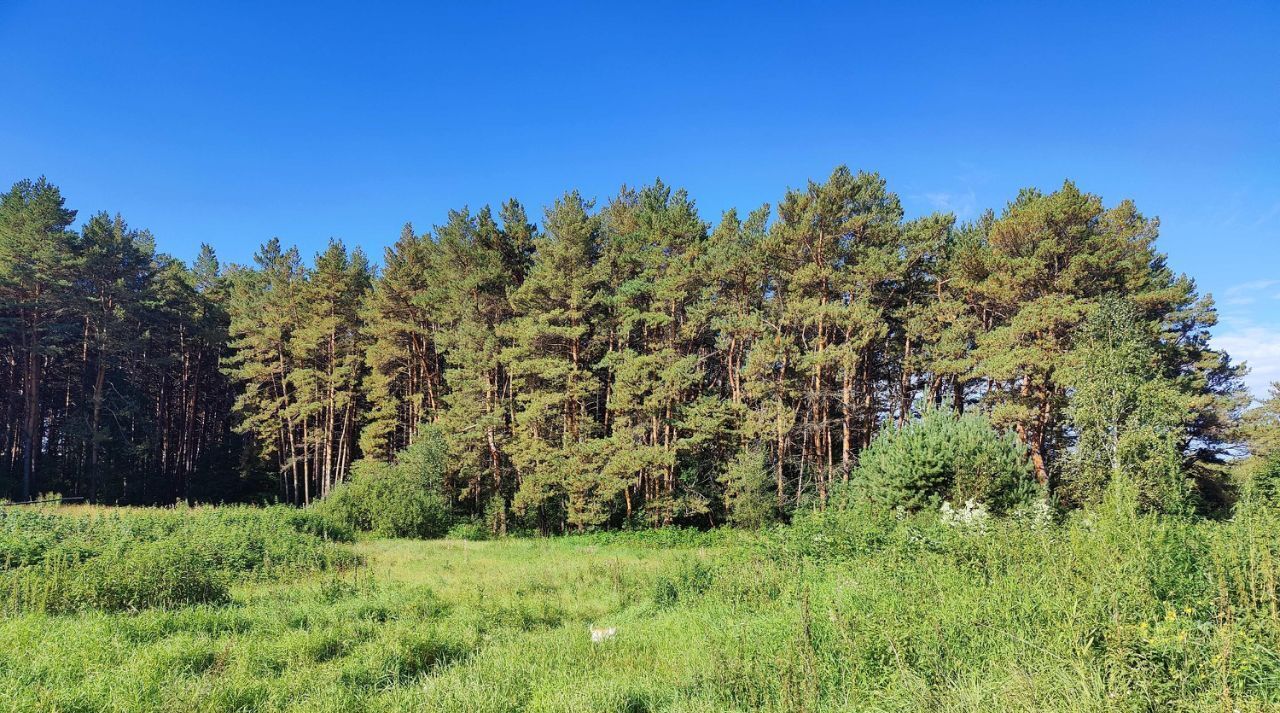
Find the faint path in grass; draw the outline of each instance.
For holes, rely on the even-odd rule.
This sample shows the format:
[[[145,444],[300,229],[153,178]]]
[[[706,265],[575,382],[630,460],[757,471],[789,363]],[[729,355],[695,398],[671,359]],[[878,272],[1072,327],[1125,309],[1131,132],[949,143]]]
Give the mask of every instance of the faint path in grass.
[[[512,539],[494,542],[387,540],[363,541],[355,547],[365,559],[364,574],[376,582],[396,586],[425,586],[448,605],[462,609],[477,608],[491,614],[496,610],[533,612],[542,624],[592,622],[647,601],[656,575],[677,557],[669,550],[575,544],[564,540]]]

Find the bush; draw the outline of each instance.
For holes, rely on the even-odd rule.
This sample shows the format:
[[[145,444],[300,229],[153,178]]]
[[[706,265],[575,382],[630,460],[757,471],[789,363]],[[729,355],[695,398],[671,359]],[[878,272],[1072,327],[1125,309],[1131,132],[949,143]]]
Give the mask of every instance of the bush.
[[[355,464],[350,481],[336,488],[325,498],[312,506],[312,512],[321,518],[347,528],[374,533],[384,537],[437,538],[447,534],[452,521],[452,515],[448,503],[441,494],[446,458],[444,441],[434,429],[423,428],[416,444],[398,454],[395,463],[389,464],[372,461],[362,461]]]
[[[935,509],[945,500],[957,505],[969,500],[979,501],[995,512],[1003,512],[1034,497],[1036,489],[1026,451],[1013,434],[998,432],[985,417],[969,414],[958,416],[947,410],[935,410],[899,429],[885,429],[861,454],[851,488],[843,488],[845,497],[865,498],[880,506],[910,510]]]
[[[474,541],[482,541],[490,539],[490,532],[488,527],[482,522],[476,519],[469,519],[453,525],[448,531],[446,537],[452,539]]]

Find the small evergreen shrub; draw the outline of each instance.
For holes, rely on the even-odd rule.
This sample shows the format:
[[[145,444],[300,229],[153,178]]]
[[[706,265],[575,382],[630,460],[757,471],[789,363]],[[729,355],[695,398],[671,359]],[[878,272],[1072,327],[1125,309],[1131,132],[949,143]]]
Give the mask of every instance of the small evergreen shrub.
[[[1034,497],[1036,489],[1026,451],[1013,434],[997,431],[984,416],[969,414],[958,416],[947,410],[934,410],[899,429],[886,429],[861,453],[851,488],[844,488],[844,497],[863,498],[879,506],[910,510],[937,509],[944,500],[959,505],[969,500],[982,503],[993,512],[1001,513]]]
[[[747,449],[740,452],[728,466],[719,479],[724,488],[724,504],[728,521],[734,526],[755,529],[762,527],[775,520],[777,511],[775,496],[769,491],[772,481],[764,451],[756,449]]]

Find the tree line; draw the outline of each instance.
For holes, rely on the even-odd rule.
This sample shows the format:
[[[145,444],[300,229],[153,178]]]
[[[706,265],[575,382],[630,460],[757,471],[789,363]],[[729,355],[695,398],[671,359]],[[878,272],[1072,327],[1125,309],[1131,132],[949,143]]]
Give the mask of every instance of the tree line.
[[[77,213],[67,208],[58,188],[42,179],[19,182],[0,198],[0,370],[0,467],[10,496],[27,499],[40,490],[55,490],[88,498],[140,502],[169,502],[188,497],[217,498],[218,474],[234,472],[236,464],[228,457],[237,447],[230,410],[234,389],[220,366],[227,343],[226,319],[216,266],[205,260],[190,267],[157,252],[151,234],[131,228],[121,217],[98,212],[77,231],[71,229]]]
[[[454,211],[426,234],[407,225],[378,265],[336,240],[310,261],[274,239],[261,246],[252,265],[220,265],[208,245],[190,267],[155,252],[152,236],[104,213],[77,229],[58,189],[42,179],[17,183],[0,204],[0,347],[5,373],[0,467],[16,496],[47,489],[111,501],[280,499],[301,504],[326,496],[361,459],[386,462],[429,432],[448,448],[446,495],[456,510],[485,518],[496,532],[513,523],[548,531],[625,523],[714,523],[727,517],[735,493],[766,492],[776,512],[823,503],[850,479],[860,453],[883,429],[898,428],[932,407],[979,413],[1017,435],[1041,487],[1066,503],[1088,498],[1089,458],[1122,452],[1127,426],[1157,428],[1165,460],[1206,504],[1223,499],[1221,466],[1246,400],[1238,366],[1208,342],[1214,304],[1156,250],[1158,224],[1126,200],[1111,207],[1068,182],[1052,193],[1025,189],[1002,209],[965,223],[943,213],[910,219],[880,176],[839,167],[825,180],[786,191],[779,203],[705,222],[689,194],[662,183],[623,189],[599,205],[576,192],[564,193],[535,223],[520,203]]]

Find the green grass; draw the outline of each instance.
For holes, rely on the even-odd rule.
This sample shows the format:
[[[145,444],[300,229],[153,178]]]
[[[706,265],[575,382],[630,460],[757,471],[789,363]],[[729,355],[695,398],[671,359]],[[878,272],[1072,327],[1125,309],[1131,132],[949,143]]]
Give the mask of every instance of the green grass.
[[[30,611],[62,613],[84,610],[138,610],[156,606],[227,602],[232,582],[287,578],[305,573],[353,566],[359,558],[330,539],[352,540],[350,531],[332,531],[326,522],[294,509],[229,507],[188,509],[135,509],[67,508],[56,514],[52,508],[33,511],[12,508],[0,510],[0,610],[11,613]]]
[[[766,534],[627,533],[547,540],[441,541],[369,540],[351,545],[363,564],[263,578],[248,571],[231,579],[226,602],[109,612],[90,607],[69,615],[27,610],[0,618],[0,709],[55,711],[921,711],[1166,711],[1271,710],[1280,705],[1280,619],[1275,592],[1280,526],[1274,513],[1258,511],[1225,523],[1107,513],[1075,516],[1058,525],[993,520],[982,529],[948,526],[931,515],[903,518],[862,513],[827,513]],[[617,627],[616,638],[593,645],[587,631],[590,625]]]

